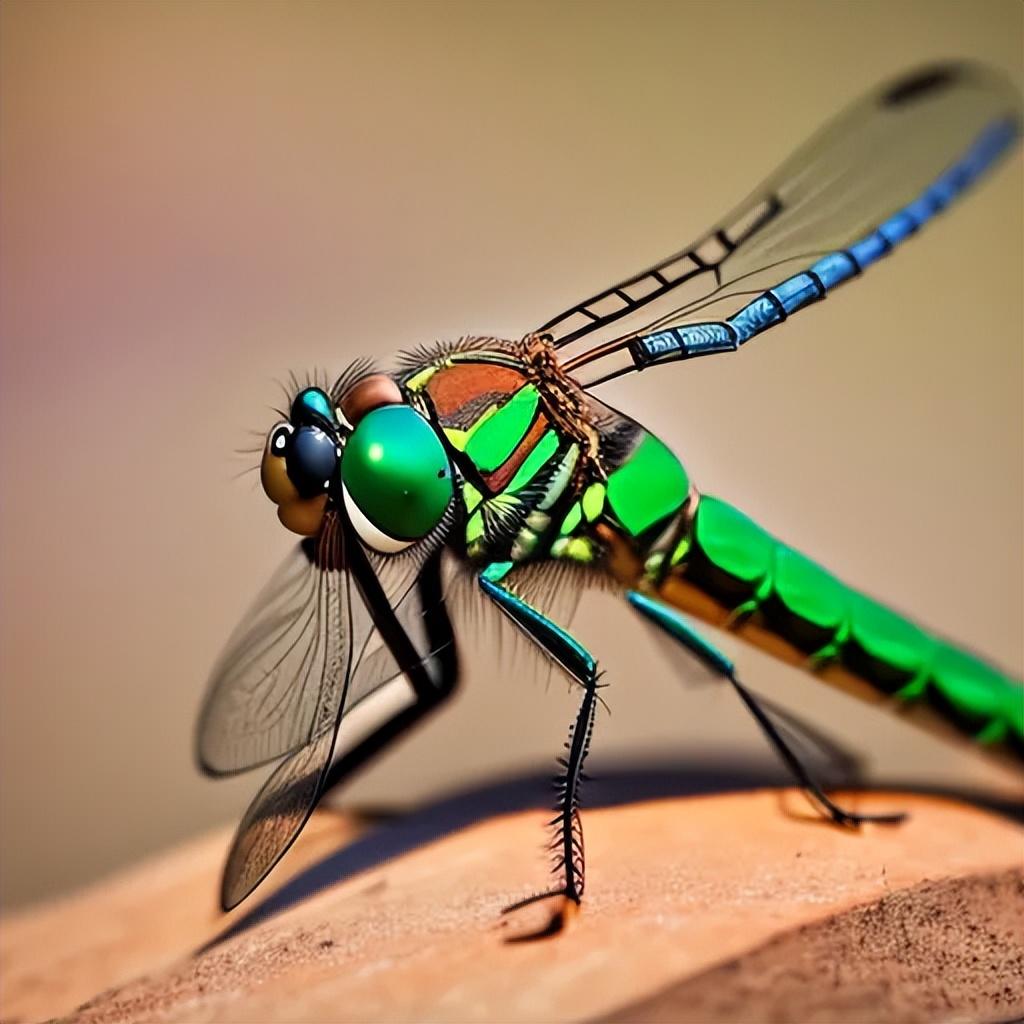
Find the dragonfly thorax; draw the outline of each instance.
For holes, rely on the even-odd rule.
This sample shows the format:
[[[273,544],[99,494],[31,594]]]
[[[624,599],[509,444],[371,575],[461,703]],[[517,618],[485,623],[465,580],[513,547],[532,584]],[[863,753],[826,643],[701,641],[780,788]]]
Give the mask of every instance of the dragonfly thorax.
[[[428,409],[459,470],[464,518],[464,552],[474,562],[522,561],[549,556],[567,508],[604,475],[601,454],[602,441],[592,402],[562,369],[549,340],[536,334],[517,342],[488,338],[471,338],[433,352],[426,352],[399,378],[403,386]]]

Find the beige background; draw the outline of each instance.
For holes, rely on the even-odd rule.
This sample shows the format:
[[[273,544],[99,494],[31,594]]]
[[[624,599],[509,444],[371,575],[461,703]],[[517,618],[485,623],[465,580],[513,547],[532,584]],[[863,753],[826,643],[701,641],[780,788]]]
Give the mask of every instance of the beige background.
[[[4,3],[2,10],[2,613],[0,755],[0,896],[7,906],[60,891],[217,821],[238,818],[257,778],[210,784],[191,767],[191,726],[208,668],[236,617],[291,543],[232,451],[270,424],[278,377],[319,364],[336,373],[349,359],[473,331],[519,335],[579,298],[677,248],[730,206],[826,118],[878,80],[922,60],[959,54],[984,58],[1023,82],[1024,8],[1018,3],[881,3],[471,4],[361,5]],[[968,200],[859,282],[738,355],[611,384],[603,394],[666,436],[702,487],[726,496],[839,572],[1019,672],[1023,661],[1022,164],[1019,154]],[[476,645],[459,705],[371,772],[353,795],[410,799],[515,766],[549,765],[572,709],[561,689],[515,683]],[[750,725],[720,690],[683,690],[631,617],[605,599],[586,603],[577,626],[609,668],[611,716],[599,721],[596,748],[607,755],[759,749]],[[823,706],[842,734],[898,773],[964,779],[974,768],[939,746],[908,747],[904,730],[854,715],[845,702]],[[750,658],[748,676],[802,708],[822,698],[821,687]]]

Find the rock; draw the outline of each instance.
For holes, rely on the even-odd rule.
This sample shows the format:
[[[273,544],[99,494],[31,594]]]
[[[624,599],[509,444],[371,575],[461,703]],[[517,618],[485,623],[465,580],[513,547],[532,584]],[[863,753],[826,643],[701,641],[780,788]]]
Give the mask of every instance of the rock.
[[[1024,1013],[1024,829],[1001,817],[951,801],[899,793],[846,796],[856,810],[908,809],[912,818],[902,826],[842,830],[816,819],[798,792],[765,791],[656,800],[584,811],[588,869],[585,907],[560,935],[539,941],[508,941],[534,929],[546,911],[542,905],[502,918],[500,908],[548,884],[540,850],[542,810],[491,817],[410,849],[391,861],[373,860],[400,822],[371,828],[327,811],[318,812],[265,891],[227,917],[215,910],[218,875],[228,837],[224,832],[193,843],[71,897],[10,919],[3,931],[3,1020],[9,1022],[65,1013],[82,1022],[177,1021],[619,1020],[624,1021],[893,1021],[1014,1018]]]

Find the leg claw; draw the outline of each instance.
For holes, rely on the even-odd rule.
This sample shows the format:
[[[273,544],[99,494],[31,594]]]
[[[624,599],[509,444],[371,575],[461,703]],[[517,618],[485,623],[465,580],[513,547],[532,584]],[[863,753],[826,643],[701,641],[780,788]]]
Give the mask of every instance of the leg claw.
[[[506,938],[509,943],[527,942],[552,937],[563,932],[579,914],[580,904],[578,899],[559,890],[535,895],[505,907],[502,911],[502,916],[518,913],[528,907],[541,903],[546,903],[544,916],[540,917],[537,924],[528,930],[519,932]],[[536,918],[537,914],[529,917]]]

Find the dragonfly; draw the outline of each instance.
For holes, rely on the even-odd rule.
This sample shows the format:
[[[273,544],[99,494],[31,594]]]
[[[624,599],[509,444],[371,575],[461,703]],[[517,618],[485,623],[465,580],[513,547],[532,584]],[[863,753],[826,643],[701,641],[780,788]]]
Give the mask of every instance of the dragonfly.
[[[552,841],[554,883],[506,910],[551,897],[571,911],[584,894],[585,862],[580,806],[581,785],[604,683],[597,659],[567,628],[575,600],[589,586],[612,587],[641,618],[678,646],[680,673],[697,666],[729,684],[802,788],[827,818],[850,829],[870,820],[895,824],[903,815],[863,815],[836,804],[805,762],[785,719],[745,684],[736,665],[693,622],[720,627],[827,682],[1019,765],[1024,759],[1024,684],[1003,670],[850,586],[719,497],[699,491],[683,464],[661,439],[593,393],[607,380],[683,360],[733,352],[862,275],[941,213],[1014,149],[1022,130],[1022,105],[1016,89],[995,71],[973,63],[954,62],[917,69],[873,90],[819,132],[713,229],[672,256],[579,303],[516,340],[477,336],[405,352],[386,371],[367,358],[353,364],[334,381],[293,382],[289,407],[268,433],[260,467],[261,483],[284,527],[302,538],[237,627],[211,675],[198,723],[196,756],[203,772],[221,777],[277,763],[241,820],[225,865],[220,902],[229,910],[251,893],[285,854],[321,798],[450,699],[461,674],[450,596],[455,580],[517,635],[546,670],[564,676],[580,697],[559,769]]]

